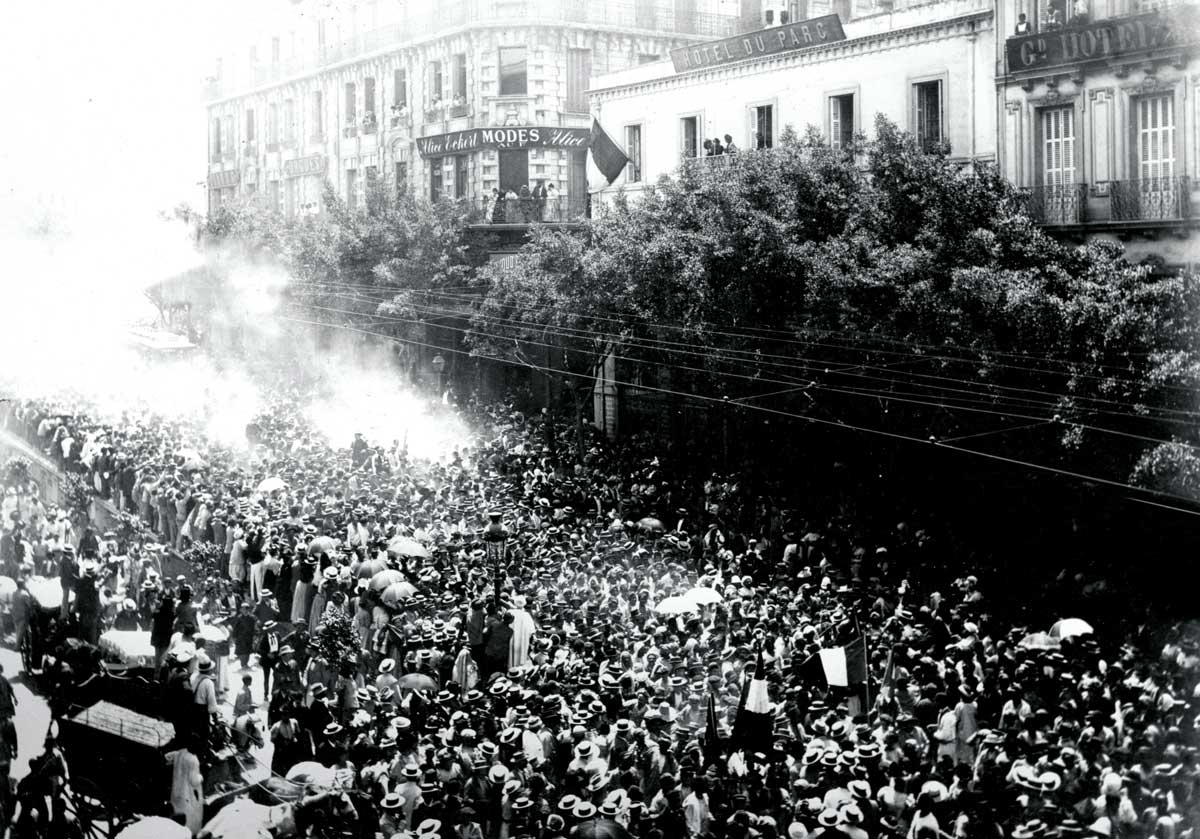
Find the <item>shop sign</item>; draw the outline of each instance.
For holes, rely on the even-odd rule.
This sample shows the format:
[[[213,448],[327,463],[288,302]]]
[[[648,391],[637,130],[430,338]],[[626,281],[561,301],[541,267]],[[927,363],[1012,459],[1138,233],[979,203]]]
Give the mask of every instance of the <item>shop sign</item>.
[[[1011,72],[1038,70],[1065,65],[1071,65],[1180,46],[1197,39],[1194,17],[1180,10],[1175,13],[1151,13],[1121,18],[1105,19],[1055,30],[1009,38],[1006,43],[1007,68]]]
[[[326,170],[326,161],[324,155],[314,155],[306,157],[288,160],[283,162],[283,172],[286,177],[292,177],[324,174]]]
[[[416,142],[420,156],[427,158],[491,149],[566,148],[585,149],[589,147],[591,139],[591,128],[568,128],[537,126],[499,127],[479,128],[419,138]]]
[[[208,176],[208,187],[216,189],[234,187],[239,183],[239,172],[236,170],[228,170],[220,172],[212,173]]]
[[[744,60],[817,47],[846,39],[840,18],[836,13],[824,16],[711,42],[676,48],[671,51],[671,57],[676,73],[723,65]]]

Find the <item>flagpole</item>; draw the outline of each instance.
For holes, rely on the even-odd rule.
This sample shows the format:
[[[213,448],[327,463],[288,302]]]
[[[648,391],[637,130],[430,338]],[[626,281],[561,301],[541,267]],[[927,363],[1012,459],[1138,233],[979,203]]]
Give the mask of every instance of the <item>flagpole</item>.
[[[870,682],[871,674],[869,652],[866,635],[860,624],[857,612],[855,612],[854,617],[855,625],[861,637],[863,646],[864,664],[865,676],[864,680],[865,698],[867,710],[867,715],[869,720],[872,712],[872,706],[870,698]]]

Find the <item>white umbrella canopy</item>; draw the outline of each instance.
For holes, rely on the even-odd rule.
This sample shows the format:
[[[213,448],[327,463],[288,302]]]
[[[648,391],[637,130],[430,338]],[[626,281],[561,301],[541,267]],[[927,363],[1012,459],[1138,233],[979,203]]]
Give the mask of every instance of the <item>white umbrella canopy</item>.
[[[282,478],[276,476],[265,479],[259,483],[256,489],[257,493],[268,493],[284,489],[286,485]]]
[[[164,817],[158,816],[149,816],[129,825],[116,835],[116,839],[191,839],[191,833],[186,827]]]
[[[372,591],[382,591],[394,584],[405,582],[405,576],[400,570],[388,569],[377,573],[370,579],[369,586]]]
[[[1020,641],[1019,646],[1026,649],[1055,650],[1061,648],[1061,642],[1047,633],[1038,632],[1027,635]]]
[[[1056,622],[1051,628],[1049,634],[1052,638],[1063,639],[1088,634],[1093,634],[1094,630],[1092,626],[1082,619],[1076,618],[1068,618]]]
[[[719,592],[712,588],[703,586],[699,586],[691,589],[681,596],[691,602],[701,606],[714,604],[723,602],[724,598]]]
[[[401,581],[389,584],[382,592],[381,599],[385,604],[394,606],[398,601],[409,599],[416,593],[416,589],[412,584],[405,581]]]
[[[199,835],[203,839],[271,839],[271,808],[244,798],[235,800],[221,810],[204,826]],[[191,836],[185,829],[184,836]]]
[[[659,614],[666,615],[677,615],[696,612],[700,609],[695,603],[683,596],[670,596],[663,600],[654,607],[654,611]]]

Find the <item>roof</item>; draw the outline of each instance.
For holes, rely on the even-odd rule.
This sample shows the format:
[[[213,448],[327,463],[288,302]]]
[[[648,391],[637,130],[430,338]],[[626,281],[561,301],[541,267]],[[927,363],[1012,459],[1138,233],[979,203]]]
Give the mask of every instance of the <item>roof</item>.
[[[157,749],[165,747],[174,736],[174,727],[169,723],[146,716],[106,701],[101,701],[70,718],[70,721],[86,728],[107,733],[137,744]]]

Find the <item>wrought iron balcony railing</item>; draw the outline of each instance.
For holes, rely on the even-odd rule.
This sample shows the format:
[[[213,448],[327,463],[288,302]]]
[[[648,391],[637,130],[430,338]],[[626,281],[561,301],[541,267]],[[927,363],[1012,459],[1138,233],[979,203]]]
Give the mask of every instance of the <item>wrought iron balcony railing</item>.
[[[510,198],[490,196],[474,199],[471,203],[482,212],[481,224],[578,223],[591,217],[591,202],[589,197],[578,198],[560,194],[552,198],[536,199],[531,196]]]
[[[1153,220],[1174,220],[1190,218],[1190,180],[1183,175],[1114,182],[1110,184],[1111,216],[1113,220],[1130,221]]]
[[[1088,185],[1084,183],[1069,183],[1065,184],[1043,185],[1029,188],[1026,192],[1026,209],[1030,217],[1038,223],[1052,225],[1075,224],[1087,221],[1087,203]]]

